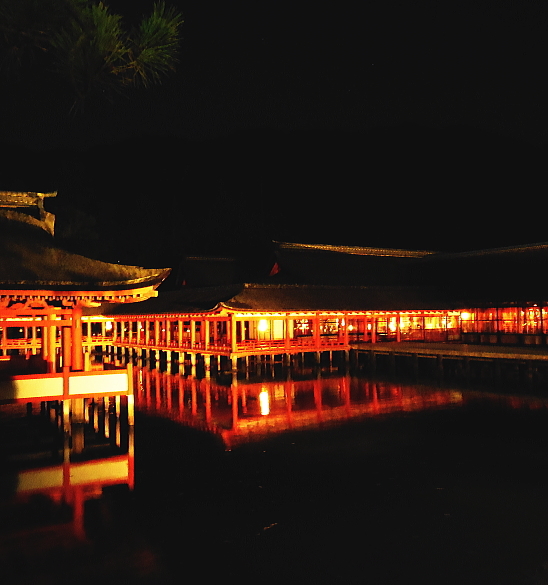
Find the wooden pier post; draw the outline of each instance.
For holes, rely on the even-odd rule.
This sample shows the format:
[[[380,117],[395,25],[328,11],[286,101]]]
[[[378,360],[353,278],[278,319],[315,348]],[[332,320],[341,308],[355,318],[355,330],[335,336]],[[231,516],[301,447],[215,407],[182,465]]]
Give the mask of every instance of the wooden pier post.
[[[412,370],[414,379],[418,378],[419,371],[418,354],[413,352],[412,357]]]
[[[468,356],[464,356],[463,359],[463,370],[464,376],[466,381],[469,381],[471,373],[470,368],[470,360]]]
[[[376,371],[376,355],[374,351],[370,351],[368,352],[369,356],[369,367],[371,374],[375,375]]]
[[[343,360],[342,368],[346,371],[350,363],[350,351],[346,349],[342,350],[342,354]]]
[[[443,357],[442,355],[438,355],[437,358],[437,371],[438,375],[440,378],[443,377],[444,368],[443,361]]]
[[[501,360],[494,360],[494,382],[496,386],[500,385],[501,379]]]

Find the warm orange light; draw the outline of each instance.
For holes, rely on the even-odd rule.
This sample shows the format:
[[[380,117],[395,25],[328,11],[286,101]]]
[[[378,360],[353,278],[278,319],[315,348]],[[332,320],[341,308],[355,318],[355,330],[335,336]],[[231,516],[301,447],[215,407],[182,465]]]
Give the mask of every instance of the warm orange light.
[[[113,326],[113,323],[111,321],[107,321],[105,324],[105,329],[108,331],[112,330]]]
[[[353,325],[349,325],[348,327],[348,331],[352,331],[354,330],[354,326]]]
[[[258,331],[261,332],[266,332],[268,329],[268,321],[264,319],[261,319],[258,323]]]
[[[462,320],[470,320],[471,318],[471,314],[467,312],[462,312],[461,315],[460,314]]]
[[[260,414],[263,415],[268,415],[270,412],[269,399],[269,395],[267,390],[263,388],[259,394],[259,402]]]

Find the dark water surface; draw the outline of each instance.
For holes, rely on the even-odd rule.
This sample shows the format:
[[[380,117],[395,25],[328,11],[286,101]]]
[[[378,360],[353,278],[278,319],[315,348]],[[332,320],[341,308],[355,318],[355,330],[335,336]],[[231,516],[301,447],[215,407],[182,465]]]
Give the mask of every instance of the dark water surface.
[[[87,407],[87,422],[74,426],[70,443],[56,427],[54,411],[27,413],[25,407],[0,407],[0,583],[196,583],[217,581],[246,583],[499,584],[548,584],[548,400],[519,394],[496,394],[454,387],[400,383],[338,374],[238,380],[237,385],[138,369],[136,393],[139,407],[133,434],[114,401]]]

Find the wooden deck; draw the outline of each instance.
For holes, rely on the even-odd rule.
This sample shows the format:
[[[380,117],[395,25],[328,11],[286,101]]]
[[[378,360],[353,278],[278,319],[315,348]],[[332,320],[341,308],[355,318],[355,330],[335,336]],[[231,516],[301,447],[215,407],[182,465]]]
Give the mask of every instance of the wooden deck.
[[[381,342],[373,344],[352,344],[351,347],[359,353],[370,353],[384,355],[395,355],[440,358],[467,358],[489,360],[499,359],[533,361],[548,361],[548,346],[490,346],[475,344],[431,343],[397,342]]]

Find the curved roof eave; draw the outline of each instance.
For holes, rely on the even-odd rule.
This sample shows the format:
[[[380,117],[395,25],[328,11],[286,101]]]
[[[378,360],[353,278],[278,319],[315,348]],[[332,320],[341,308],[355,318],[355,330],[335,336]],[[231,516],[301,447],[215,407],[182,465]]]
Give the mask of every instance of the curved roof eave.
[[[61,291],[90,291],[113,290],[121,290],[129,288],[137,288],[151,286],[158,286],[169,274],[171,269],[160,269],[152,274],[137,278],[124,280],[102,281],[63,281],[41,280],[0,280],[0,290],[9,288],[11,289],[32,290],[39,289]]]

